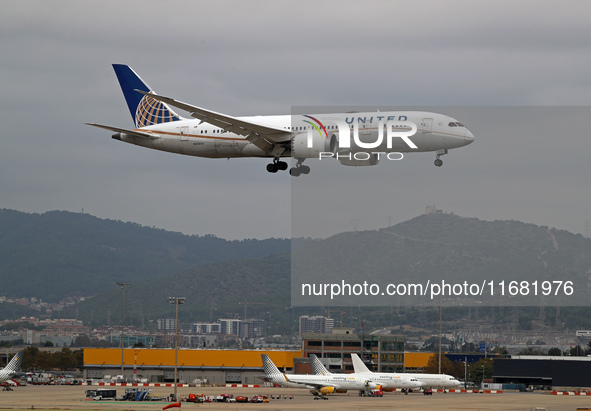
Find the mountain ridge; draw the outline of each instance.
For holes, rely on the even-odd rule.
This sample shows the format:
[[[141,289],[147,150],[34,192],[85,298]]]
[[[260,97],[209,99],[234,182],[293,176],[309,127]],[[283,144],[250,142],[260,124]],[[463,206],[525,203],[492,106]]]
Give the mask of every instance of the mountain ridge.
[[[212,236],[192,236],[69,212],[51,212],[40,215],[32,215],[11,210],[0,210],[0,278],[5,286],[1,293],[47,299],[51,297],[58,298],[86,291],[95,297],[63,311],[61,315],[83,319],[96,325],[107,321],[109,311],[120,304],[121,292],[114,282],[125,281],[132,283],[125,291],[133,323],[138,324],[169,314],[166,298],[170,296],[184,296],[188,299],[182,314],[204,322],[226,315],[242,315],[243,303],[257,303],[248,310],[257,316],[261,313],[273,318],[285,318],[290,302],[290,276],[295,265],[293,256],[304,256],[306,264],[325,259],[329,267],[347,273],[363,270],[371,274],[395,270],[409,280],[449,272],[459,278],[469,276],[476,268],[488,275],[512,270],[520,274],[561,277],[568,275],[584,275],[591,266],[591,240],[580,235],[548,227],[508,220],[487,221],[444,213],[423,214],[390,227],[374,230],[341,233],[322,240],[297,240],[279,239],[228,241]],[[321,271],[311,276],[314,281],[325,280]]]
[[[138,224],[102,219],[85,214],[56,211],[39,214],[31,214],[3,209],[0,213],[0,278],[7,279],[19,276],[22,281],[4,282],[3,295],[36,297],[52,301],[71,295],[90,296],[109,289],[117,281],[137,281],[161,277],[183,271],[198,265],[231,259],[256,258],[289,252],[291,244],[289,239],[243,240],[224,240],[212,235],[200,236],[189,236],[179,233],[146,227]]]

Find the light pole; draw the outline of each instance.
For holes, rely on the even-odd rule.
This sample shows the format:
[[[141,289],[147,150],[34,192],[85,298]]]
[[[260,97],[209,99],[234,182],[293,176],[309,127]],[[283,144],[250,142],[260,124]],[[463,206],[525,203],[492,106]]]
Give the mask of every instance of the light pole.
[[[168,302],[176,305],[175,334],[175,354],[174,377],[174,399],[176,402],[177,396],[177,375],[178,353],[178,310],[179,304],[184,304],[185,300],[185,297],[169,297]]]
[[[482,367],[483,371],[482,378],[482,384],[484,384],[485,374],[485,366],[483,363]],[[482,386],[481,388],[483,388]]]
[[[121,287],[122,293],[122,313],[121,334],[121,372],[124,379],[124,374],[124,289],[125,287],[130,285],[130,283],[126,282],[117,282],[116,284]]]
[[[467,357],[465,357],[465,372],[464,385],[464,389],[467,389]]]

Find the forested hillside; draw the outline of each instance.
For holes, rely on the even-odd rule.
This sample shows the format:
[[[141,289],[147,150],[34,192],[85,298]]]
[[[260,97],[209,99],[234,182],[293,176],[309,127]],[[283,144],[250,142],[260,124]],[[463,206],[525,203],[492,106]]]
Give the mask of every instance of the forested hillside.
[[[49,301],[57,301],[66,296],[92,296],[113,288],[116,281],[138,282],[172,275],[199,265],[222,261],[258,258],[290,251],[290,241],[286,239],[228,241],[211,235],[191,236],[119,221],[101,219],[87,214],[56,211],[39,214],[30,214],[6,209],[0,211],[0,278],[2,282],[1,294],[16,297],[34,297]]]

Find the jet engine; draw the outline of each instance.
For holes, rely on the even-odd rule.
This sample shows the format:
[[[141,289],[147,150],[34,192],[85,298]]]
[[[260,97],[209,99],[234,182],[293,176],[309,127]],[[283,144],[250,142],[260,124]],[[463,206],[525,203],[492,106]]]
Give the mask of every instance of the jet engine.
[[[323,394],[331,394],[335,392],[335,388],[331,386],[327,386],[329,387],[324,387],[320,388],[319,392]]]
[[[322,136],[316,132],[308,131],[310,132],[297,134],[292,138],[291,145],[292,157],[305,159],[306,158],[320,158],[321,153],[329,153],[334,155],[338,148],[338,138],[336,134],[332,134],[328,135],[328,138]]]

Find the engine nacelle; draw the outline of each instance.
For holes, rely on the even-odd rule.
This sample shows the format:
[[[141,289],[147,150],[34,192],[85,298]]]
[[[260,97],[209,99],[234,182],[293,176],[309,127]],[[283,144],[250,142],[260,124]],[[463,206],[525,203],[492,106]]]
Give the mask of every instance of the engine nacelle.
[[[331,386],[327,386],[329,387],[324,387],[320,388],[319,392],[323,394],[331,394],[335,392],[335,388]]]
[[[373,166],[379,164],[379,154],[377,153],[357,152],[353,153],[350,152],[345,154],[343,153],[339,153],[335,156],[339,161],[342,165],[349,166]]]
[[[336,134],[329,134],[328,139],[316,132],[308,131],[308,132],[295,135],[292,139],[291,144],[291,152],[293,158],[314,158],[319,159],[321,153],[336,153],[338,146],[338,139]]]

